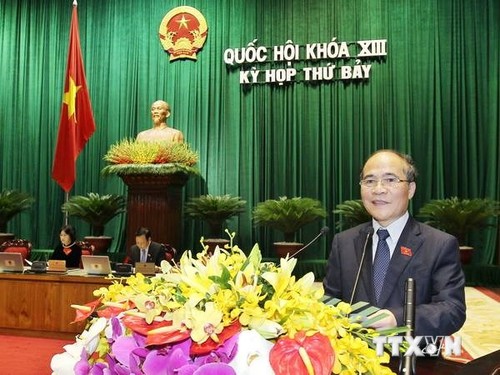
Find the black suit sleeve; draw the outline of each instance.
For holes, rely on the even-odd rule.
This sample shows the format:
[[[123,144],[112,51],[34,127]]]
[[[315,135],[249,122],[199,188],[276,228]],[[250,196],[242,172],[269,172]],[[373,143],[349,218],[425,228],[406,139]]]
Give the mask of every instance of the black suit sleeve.
[[[150,246],[151,250],[154,250],[150,253],[152,253],[153,259],[156,266],[160,266],[162,261],[165,260],[165,249],[163,245],[155,242],[152,242]]]

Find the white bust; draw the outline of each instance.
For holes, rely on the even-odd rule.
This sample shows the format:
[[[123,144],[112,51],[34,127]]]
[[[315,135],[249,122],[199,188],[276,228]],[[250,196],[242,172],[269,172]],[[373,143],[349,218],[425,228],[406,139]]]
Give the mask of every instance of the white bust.
[[[167,125],[167,119],[170,115],[170,107],[168,103],[162,100],[156,100],[151,107],[151,113],[153,124],[153,128],[143,131],[138,134],[136,139],[137,141],[154,142],[170,141],[171,142],[183,142],[184,138],[182,132]]]

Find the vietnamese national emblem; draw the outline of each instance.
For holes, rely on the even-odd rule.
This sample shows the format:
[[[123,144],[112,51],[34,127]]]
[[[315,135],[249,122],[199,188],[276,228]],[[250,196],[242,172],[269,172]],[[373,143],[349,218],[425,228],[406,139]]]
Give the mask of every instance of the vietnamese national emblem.
[[[159,32],[160,41],[165,51],[169,53],[171,61],[181,58],[186,58],[196,60],[196,54],[203,46],[206,40],[208,32],[208,28],[205,18],[197,9],[187,6],[181,6],[173,9],[168,12],[163,19],[160,25]]]

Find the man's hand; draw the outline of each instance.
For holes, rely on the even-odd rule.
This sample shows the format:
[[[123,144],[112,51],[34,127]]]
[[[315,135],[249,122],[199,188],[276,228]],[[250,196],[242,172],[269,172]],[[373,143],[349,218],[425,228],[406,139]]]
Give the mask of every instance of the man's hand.
[[[382,309],[373,314],[368,317],[368,319],[370,319],[379,315],[383,314],[387,315],[385,317],[375,322],[371,325],[371,328],[378,329],[384,329],[393,328],[397,326],[397,322],[395,317],[393,313],[390,311],[386,309]]]

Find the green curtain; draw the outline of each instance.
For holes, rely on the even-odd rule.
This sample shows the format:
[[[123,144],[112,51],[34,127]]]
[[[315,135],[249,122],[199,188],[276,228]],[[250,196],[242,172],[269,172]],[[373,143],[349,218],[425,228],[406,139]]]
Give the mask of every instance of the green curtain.
[[[340,201],[359,198],[358,174],[365,158],[378,148],[394,148],[412,154],[420,171],[417,192],[411,206],[413,214],[429,199],[453,196],[500,198],[499,101],[500,3],[496,0],[398,0],[254,0],[185,1],[81,0],[78,5],[81,45],[97,129],[77,161],[77,181],[71,194],[94,192],[127,194],[124,185],[118,177],[102,177],[103,157],[110,145],[150,127],[149,106],[156,99],[165,99],[172,105],[171,125],[183,131],[187,141],[200,155],[200,177],[190,179],[184,191],[184,199],[204,193],[239,195],[248,201],[247,212],[227,222],[230,229],[237,232],[237,243],[246,250],[258,241],[265,256],[272,256],[271,244],[281,234],[252,226],[251,209],[260,201],[285,195],[319,198],[330,213],[326,220],[305,227],[300,236],[304,242],[312,238],[324,224],[333,229],[337,218],[331,212]],[[65,196],[50,176],[57,133],[67,52],[72,1],[24,1],[0,0],[0,103],[0,162],[1,188],[15,188],[35,195],[34,208],[10,221],[9,230],[32,241],[36,249],[54,247],[63,218],[60,208]],[[335,37],[340,41],[387,39],[387,57],[373,60],[370,80],[243,86],[239,84],[239,71],[223,63],[224,49],[244,47],[256,38],[261,46],[283,45],[288,39],[298,44],[329,41]],[[159,24],[168,11],[181,4],[195,7],[205,16],[209,28],[207,41],[196,61],[185,60],[170,62],[158,39]],[[492,263],[496,252],[495,231],[480,238],[480,250],[475,257],[475,263]],[[113,251],[125,251],[125,214],[110,222],[105,232],[115,238]],[[200,249],[198,241],[205,229],[200,223],[184,220],[184,249]],[[326,259],[332,233],[303,255],[304,259]],[[71,218],[81,237],[89,232],[88,225]],[[265,63],[258,68],[279,67]]]

